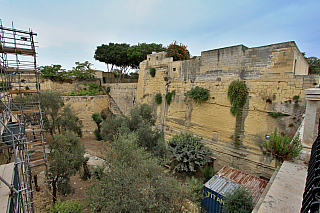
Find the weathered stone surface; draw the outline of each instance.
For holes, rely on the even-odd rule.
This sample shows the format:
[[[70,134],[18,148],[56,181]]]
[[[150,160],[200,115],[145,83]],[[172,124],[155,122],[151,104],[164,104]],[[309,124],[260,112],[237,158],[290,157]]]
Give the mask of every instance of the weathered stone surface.
[[[285,161],[282,165],[277,175],[259,209],[257,213],[293,213],[299,213],[302,205],[303,194],[307,175],[307,165],[303,164],[296,163]]]

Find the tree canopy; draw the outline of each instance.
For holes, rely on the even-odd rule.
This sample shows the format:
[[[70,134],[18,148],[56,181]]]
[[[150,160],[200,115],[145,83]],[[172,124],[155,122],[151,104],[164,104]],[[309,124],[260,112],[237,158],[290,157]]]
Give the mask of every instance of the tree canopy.
[[[158,160],[143,148],[138,145],[138,136],[133,132],[126,134],[122,134],[115,136],[115,141],[111,143],[112,150],[106,155],[107,168],[99,169],[100,173],[96,176],[98,180],[89,187],[86,196],[87,202],[91,207],[94,212],[180,212],[182,204],[186,196],[179,182],[172,177],[165,173],[163,167],[160,166]]]
[[[75,63],[76,66],[72,68],[71,72],[71,76],[72,74],[77,79],[81,80],[86,79],[94,79],[95,77],[95,70],[91,69],[92,64],[90,62],[86,61],[84,63],[76,62]]]
[[[120,68],[119,76],[119,82],[122,76],[127,74],[130,68],[134,69],[138,69],[140,63],[147,58],[147,54],[151,54],[153,51],[158,52],[163,50],[162,44],[157,44],[153,43],[149,44],[145,43],[140,43],[137,45],[130,46],[129,44],[123,43],[111,43],[107,44],[102,44],[101,46],[97,46],[97,48],[95,51],[94,58],[100,62],[104,62],[107,66],[108,72],[113,72],[115,67]]]
[[[306,59],[309,64],[309,73],[312,74],[319,74],[320,72],[320,59],[316,58],[318,57],[311,56],[313,57],[306,57]]]
[[[167,53],[167,55],[165,56],[172,57],[174,61],[185,60],[190,59],[190,54],[187,48],[187,46],[182,44],[183,43],[178,44],[177,41],[174,41],[173,43],[167,46],[167,48],[165,48],[165,50]]]
[[[51,64],[53,65],[42,66],[38,67],[38,73],[41,77],[46,78],[47,78],[53,81],[56,80],[62,80],[60,81],[66,80],[64,79],[68,77],[68,73],[64,68],[63,70],[61,65],[55,65]]]
[[[152,44],[142,43],[138,43],[138,45],[129,46],[127,54],[128,56],[128,60],[130,61],[131,65],[131,67],[135,69],[139,68],[139,65],[142,61],[147,59],[147,55],[152,53],[153,52],[159,52],[163,51],[163,47],[162,44],[150,43]]]

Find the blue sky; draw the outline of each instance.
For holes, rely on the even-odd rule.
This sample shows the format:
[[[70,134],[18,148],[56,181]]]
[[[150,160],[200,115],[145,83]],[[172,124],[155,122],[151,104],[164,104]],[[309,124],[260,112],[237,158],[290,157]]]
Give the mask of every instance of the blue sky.
[[[108,42],[135,44],[144,42],[151,43],[160,43],[166,46],[175,40],[188,46],[190,53],[194,56],[200,55],[202,51],[240,44],[253,47],[295,40],[301,52],[306,52],[308,56],[315,56],[320,58],[320,0],[314,0],[228,0],[111,0],[93,0],[89,1],[75,0],[0,0],[0,16],[3,26],[10,28],[13,20],[15,28],[23,30],[31,29],[39,35],[34,39],[39,42],[38,53],[38,65],[61,64],[64,69],[71,69],[76,61],[83,62],[87,60],[92,63],[94,69],[106,70],[106,66],[102,63],[94,60],[93,55],[97,46]]]

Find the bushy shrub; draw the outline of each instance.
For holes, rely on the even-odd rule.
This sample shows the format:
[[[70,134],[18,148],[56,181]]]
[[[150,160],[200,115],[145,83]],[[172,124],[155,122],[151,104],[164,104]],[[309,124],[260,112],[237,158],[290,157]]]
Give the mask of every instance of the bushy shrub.
[[[92,117],[92,118],[95,122],[98,127],[99,127],[100,124],[103,120],[99,113],[93,113],[91,117]]]
[[[175,171],[195,172],[197,167],[201,167],[210,161],[209,155],[212,154],[209,148],[205,147],[203,143],[201,143],[201,139],[199,137],[195,137],[192,133],[186,132],[188,133],[182,133],[175,135],[171,139],[168,144],[168,149],[172,157],[177,163],[175,167]]]
[[[251,213],[254,208],[253,198],[249,191],[248,191],[244,188],[240,187],[240,188],[234,190],[226,194],[225,200],[224,198],[225,203],[223,207],[224,211],[227,212],[247,213]]]
[[[132,132],[128,134],[120,134],[115,137],[115,141],[111,143],[112,151],[106,155],[106,162],[108,162],[108,169],[100,168],[96,171],[94,175],[97,179],[93,183],[87,190],[86,199],[93,212],[180,212],[182,203],[184,202],[185,194],[180,183],[174,178],[165,173],[163,167],[160,166],[158,160],[154,157],[142,147],[137,144],[138,140],[136,133]]]
[[[277,134],[277,129],[276,127],[274,133],[271,134],[269,141],[265,141],[263,142],[263,146],[266,150],[274,155],[278,160],[282,161],[293,158],[298,156],[303,147],[300,139],[298,135],[294,138],[291,136],[287,136],[289,135],[282,136],[281,134]]]
[[[232,114],[233,115],[235,116],[238,112],[245,104],[247,99],[248,93],[248,91],[244,82],[239,80],[234,80],[236,81],[232,81],[228,89],[228,97],[230,101],[231,105],[231,109],[230,110]]]
[[[195,202],[198,207],[198,209],[201,205],[202,195],[202,191],[203,185],[202,181],[198,179],[193,176],[190,178],[187,177],[186,180],[188,185],[187,186],[187,191],[189,194],[192,201]]]
[[[175,96],[175,90],[172,91],[167,93],[165,97],[167,104],[170,105],[173,97]]]
[[[153,77],[155,77],[156,71],[157,70],[153,67],[151,67],[150,70],[150,75]]]
[[[155,101],[159,106],[162,102],[162,95],[159,93],[157,93],[155,97]]]
[[[207,101],[209,99],[210,95],[210,90],[208,89],[203,88],[198,86],[195,86],[197,87],[191,89],[191,90],[186,92],[184,95],[187,97],[194,99],[197,103],[201,104],[201,102]]]
[[[62,202],[59,200],[53,204],[52,205],[50,208],[50,213],[76,213],[74,212],[80,213],[84,212],[84,204],[80,201],[76,199],[77,200],[69,200]]]
[[[204,182],[206,182],[212,178],[214,174],[214,170],[213,166],[206,166],[202,168],[200,168],[200,169],[204,177]]]
[[[124,118],[120,116],[113,116],[111,117],[107,117],[105,121],[102,123],[101,128],[101,136],[104,141],[113,141],[113,137],[118,133],[118,130],[121,126],[123,124]]]

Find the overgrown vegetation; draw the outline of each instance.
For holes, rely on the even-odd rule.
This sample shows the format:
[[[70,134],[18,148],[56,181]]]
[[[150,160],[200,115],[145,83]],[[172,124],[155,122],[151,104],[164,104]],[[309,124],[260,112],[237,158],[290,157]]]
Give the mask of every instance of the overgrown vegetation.
[[[49,145],[50,151],[48,161],[49,167],[46,176],[49,182],[52,186],[53,191],[52,193],[54,202],[56,201],[57,193],[57,189],[62,195],[66,195],[72,193],[73,189],[70,183],[70,177],[74,175],[78,171],[79,171],[84,161],[84,157],[83,156],[85,152],[81,140],[72,132],[67,131],[62,134],[54,135],[53,140]]]
[[[165,97],[166,102],[169,106],[171,103],[172,99],[175,95],[175,90],[172,91],[167,93]]]
[[[159,129],[155,127],[156,115],[151,106],[147,104],[142,104],[134,107],[130,112],[129,116],[125,117],[119,116],[108,117],[101,125],[101,135],[103,140],[111,142],[114,140],[114,136],[119,133],[126,133],[135,132],[138,138],[138,145],[145,148],[148,151],[152,153],[152,155],[158,157],[162,159],[166,158],[167,154],[164,139],[164,135]]]
[[[244,82],[239,80],[234,80],[236,81],[232,81],[228,89],[228,97],[230,101],[231,105],[231,109],[230,110],[232,114],[233,115],[235,116],[239,111],[240,110],[242,109],[246,102],[248,94],[248,91]]]
[[[244,188],[241,187],[239,188],[227,193],[224,200],[225,202],[223,209],[225,212],[234,213],[251,213],[254,208],[253,198],[250,192],[248,191]]]
[[[195,137],[192,133],[187,132],[185,133],[181,133],[173,136],[171,140],[169,140],[168,145],[168,149],[171,155],[175,162],[175,170],[181,172],[181,171],[190,172],[188,171],[195,172],[197,167],[201,167],[207,163],[211,162],[209,155],[212,154],[209,148],[205,147],[203,143],[201,143],[201,139],[199,137]]]
[[[38,73],[41,77],[49,79],[53,81],[63,81],[70,76],[70,73],[66,72],[66,70],[61,68],[63,67],[60,65],[55,65],[51,64],[53,65],[41,66],[38,69]]]
[[[162,97],[161,93],[157,93],[155,96],[155,101],[159,106],[162,102]]]
[[[76,93],[74,90],[73,92],[66,94],[69,96],[84,96],[88,95],[89,96],[93,96],[101,94],[105,94],[104,93],[101,86],[99,84],[90,82],[92,83],[82,83],[82,85],[86,86],[83,89]],[[110,87],[109,90],[110,92]]]
[[[291,136],[286,135],[282,136],[282,135],[277,133],[277,129],[276,127],[274,133],[271,134],[269,141],[264,141],[263,143],[263,147],[269,152],[275,156],[281,162],[285,160],[294,158],[298,156],[303,147],[300,139],[298,135],[294,138]]]
[[[113,142],[111,142],[112,151],[109,152],[106,157],[106,162],[108,162],[107,169],[100,169],[95,182],[87,191],[86,198],[87,202],[91,207],[94,212],[177,212],[181,211],[181,206],[185,198],[181,185],[177,180],[165,173],[158,160],[152,156],[150,152],[146,152],[144,147],[139,146],[139,137],[135,132],[127,133],[116,135]]]
[[[50,213],[83,213],[84,211],[84,206],[83,202],[82,202],[77,199],[75,200],[69,200],[62,202],[59,200],[56,201],[58,202],[53,203],[51,207],[50,208]]]
[[[91,117],[95,122],[97,126],[97,130],[96,128],[94,131],[95,136],[98,141],[102,140],[101,131],[101,127],[100,123],[101,124],[103,120],[100,114],[98,113],[93,113]]]
[[[153,67],[150,68],[150,73],[151,77],[155,77],[156,71],[157,70]]]
[[[41,77],[49,79],[53,81],[64,81],[69,78],[73,77],[78,80],[91,79],[95,79],[95,70],[91,69],[92,64],[87,61],[86,61],[82,63],[78,62],[74,62],[76,66],[71,69],[73,70],[67,71],[64,68],[63,70],[61,65],[52,65],[42,66],[38,68],[38,73]]]
[[[208,89],[203,88],[198,86],[194,87],[196,88],[193,88],[189,91],[188,91],[184,94],[185,96],[195,100],[198,104],[202,104],[200,103],[206,101],[210,98],[210,90]]]

